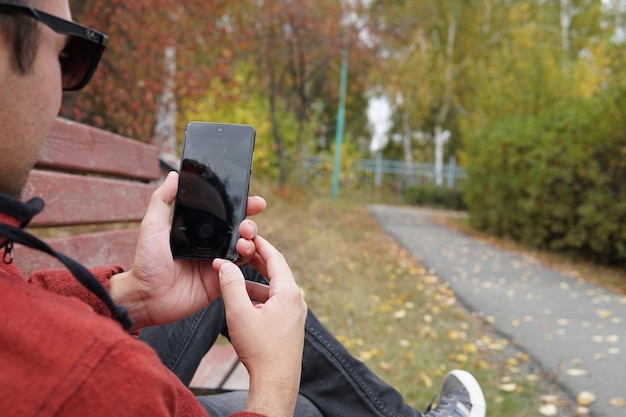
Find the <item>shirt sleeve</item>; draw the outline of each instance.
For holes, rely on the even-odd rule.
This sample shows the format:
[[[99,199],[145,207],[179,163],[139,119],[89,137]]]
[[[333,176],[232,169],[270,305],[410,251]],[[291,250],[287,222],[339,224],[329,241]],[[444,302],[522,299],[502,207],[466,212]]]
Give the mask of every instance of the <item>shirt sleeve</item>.
[[[104,303],[94,294],[82,285],[73,275],[69,270],[41,270],[35,272],[29,277],[28,282],[47,291],[60,295],[72,297],[79,299],[91,307],[96,313],[110,317],[110,312]],[[112,266],[108,267],[100,268],[90,270],[94,275],[105,287],[108,291],[110,284],[110,278],[114,275],[123,272],[123,268],[119,266]]]
[[[129,339],[126,343],[118,344],[99,360],[98,364],[79,382],[76,390],[60,407],[59,417],[85,415],[86,410],[93,417],[115,416],[120,417],[208,417],[208,414],[188,388],[168,369],[160,361],[157,355],[146,345],[141,342]]]
[[[146,345],[137,341],[129,341],[116,347],[102,359],[71,397],[63,404],[61,417],[83,415],[86,410],[90,410],[90,415],[97,417],[103,416],[131,417],[209,417],[207,412],[189,389],[168,369],[162,365],[157,355]],[[229,417],[267,417],[258,413],[241,412],[233,414]]]

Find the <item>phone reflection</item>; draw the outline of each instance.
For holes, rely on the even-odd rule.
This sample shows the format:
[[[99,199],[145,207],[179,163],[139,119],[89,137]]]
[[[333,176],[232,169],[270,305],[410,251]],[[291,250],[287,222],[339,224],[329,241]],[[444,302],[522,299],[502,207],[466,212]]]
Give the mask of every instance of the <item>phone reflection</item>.
[[[210,259],[226,256],[234,231],[231,224],[234,212],[234,208],[224,183],[210,167],[194,159],[183,159],[181,168],[176,207],[174,213],[171,240],[172,252],[178,257],[187,257],[205,259]]]

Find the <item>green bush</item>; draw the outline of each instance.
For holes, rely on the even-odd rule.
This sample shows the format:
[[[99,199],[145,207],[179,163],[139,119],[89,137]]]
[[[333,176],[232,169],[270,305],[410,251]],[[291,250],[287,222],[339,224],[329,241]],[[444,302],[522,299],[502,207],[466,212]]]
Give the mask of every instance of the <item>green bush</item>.
[[[461,190],[444,187],[440,187],[433,185],[413,185],[407,187],[404,193],[405,201],[410,204],[427,206],[450,209],[453,210],[465,210],[466,206],[463,198],[463,194]]]
[[[607,94],[605,97],[564,104],[531,118],[513,118],[494,125],[472,140],[467,167],[469,177],[465,189],[465,197],[472,225],[498,235],[509,237],[537,247],[591,254],[607,262],[626,261],[626,129],[623,122],[626,117],[625,105]]]

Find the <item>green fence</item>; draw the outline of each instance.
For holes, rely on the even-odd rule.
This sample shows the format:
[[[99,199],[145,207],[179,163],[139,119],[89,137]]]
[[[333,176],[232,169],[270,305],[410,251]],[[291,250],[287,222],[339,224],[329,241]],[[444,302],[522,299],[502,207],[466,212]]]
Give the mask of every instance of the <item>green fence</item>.
[[[343,165],[340,179],[342,186],[359,187],[390,187],[398,191],[402,191],[409,185],[438,185],[449,188],[459,188],[467,178],[467,174],[464,168],[457,165],[454,157],[450,159],[449,163],[438,166],[432,163],[397,161],[399,160],[385,160],[379,153],[376,158],[360,159],[354,160]],[[330,181],[333,174],[333,161],[331,156],[309,156],[303,158],[300,176],[301,182],[304,186],[311,181]]]

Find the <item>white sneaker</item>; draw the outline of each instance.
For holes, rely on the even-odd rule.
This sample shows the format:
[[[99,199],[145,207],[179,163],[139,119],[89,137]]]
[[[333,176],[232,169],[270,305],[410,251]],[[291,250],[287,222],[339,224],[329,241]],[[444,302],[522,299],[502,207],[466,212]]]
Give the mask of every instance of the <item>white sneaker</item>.
[[[444,378],[440,394],[440,400],[438,405],[434,408],[429,407],[424,417],[485,417],[486,413],[486,404],[483,392],[477,380],[468,372],[461,370],[453,370]]]

